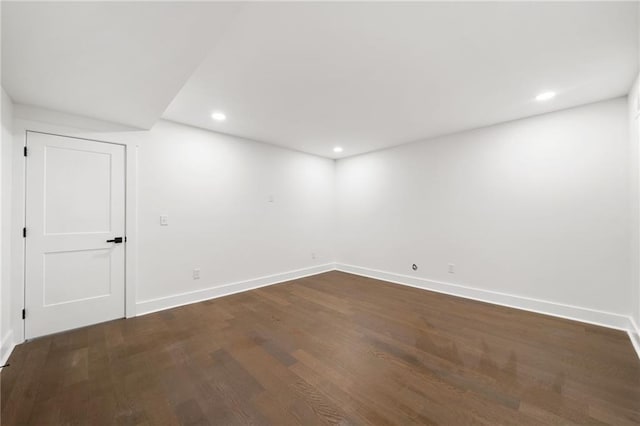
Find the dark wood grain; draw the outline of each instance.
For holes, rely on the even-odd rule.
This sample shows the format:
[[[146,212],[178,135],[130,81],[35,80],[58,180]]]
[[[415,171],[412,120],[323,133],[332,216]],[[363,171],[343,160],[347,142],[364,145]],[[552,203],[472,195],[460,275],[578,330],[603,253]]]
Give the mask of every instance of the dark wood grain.
[[[17,346],[1,376],[1,425],[87,425],[376,424],[519,424],[640,424],[640,362],[624,332],[405,287],[339,272],[332,272],[127,320],[114,321],[30,341]]]

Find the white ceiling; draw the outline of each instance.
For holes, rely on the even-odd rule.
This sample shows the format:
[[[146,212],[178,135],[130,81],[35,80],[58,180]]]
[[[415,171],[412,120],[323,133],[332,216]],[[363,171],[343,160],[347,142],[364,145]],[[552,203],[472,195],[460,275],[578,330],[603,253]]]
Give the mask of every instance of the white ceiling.
[[[3,86],[16,102],[32,104],[147,128],[162,114],[168,119],[329,157],[347,156],[434,136],[556,110],[626,94],[638,69],[637,4],[604,2],[534,3],[188,3],[139,3],[3,4]],[[535,95],[544,90],[556,90],[557,98],[545,103],[534,102]],[[213,110],[223,110],[229,119],[219,124],[209,117]],[[331,152],[336,144],[345,148],[341,155]]]
[[[150,128],[158,119],[171,101],[212,47],[212,41],[216,40],[239,9],[239,5],[206,3],[132,2],[2,2],[2,85],[15,102],[48,108],[141,128]]]

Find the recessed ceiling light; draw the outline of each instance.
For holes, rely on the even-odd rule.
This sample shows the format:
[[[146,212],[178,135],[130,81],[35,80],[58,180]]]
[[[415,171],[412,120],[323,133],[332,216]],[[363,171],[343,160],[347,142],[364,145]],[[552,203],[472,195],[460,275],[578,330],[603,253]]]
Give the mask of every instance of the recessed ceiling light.
[[[343,150],[343,148],[341,147],[334,147],[333,150],[335,153],[341,153]]]
[[[211,118],[217,121],[222,121],[226,120],[226,115],[223,113],[218,111],[211,113]]]
[[[539,93],[541,94],[537,95],[535,99],[538,101],[544,101],[549,100],[555,97],[556,95],[556,93],[552,91],[546,91],[548,92]]]

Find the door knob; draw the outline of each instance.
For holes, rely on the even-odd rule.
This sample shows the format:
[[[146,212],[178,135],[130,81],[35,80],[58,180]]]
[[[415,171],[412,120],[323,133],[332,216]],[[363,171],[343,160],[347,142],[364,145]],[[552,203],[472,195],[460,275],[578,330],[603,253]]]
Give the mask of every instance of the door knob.
[[[110,240],[106,240],[106,242],[118,243],[122,243],[123,241],[123,237],[115,237],[115,238]]]

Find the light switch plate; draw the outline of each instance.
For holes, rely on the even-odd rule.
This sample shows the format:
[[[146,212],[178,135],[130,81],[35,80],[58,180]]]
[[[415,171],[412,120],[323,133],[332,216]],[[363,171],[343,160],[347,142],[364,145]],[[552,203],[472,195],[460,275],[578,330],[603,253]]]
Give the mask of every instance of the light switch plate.
[[[163,226],[168,226],[168,215],[160,215],[160,225]]]

